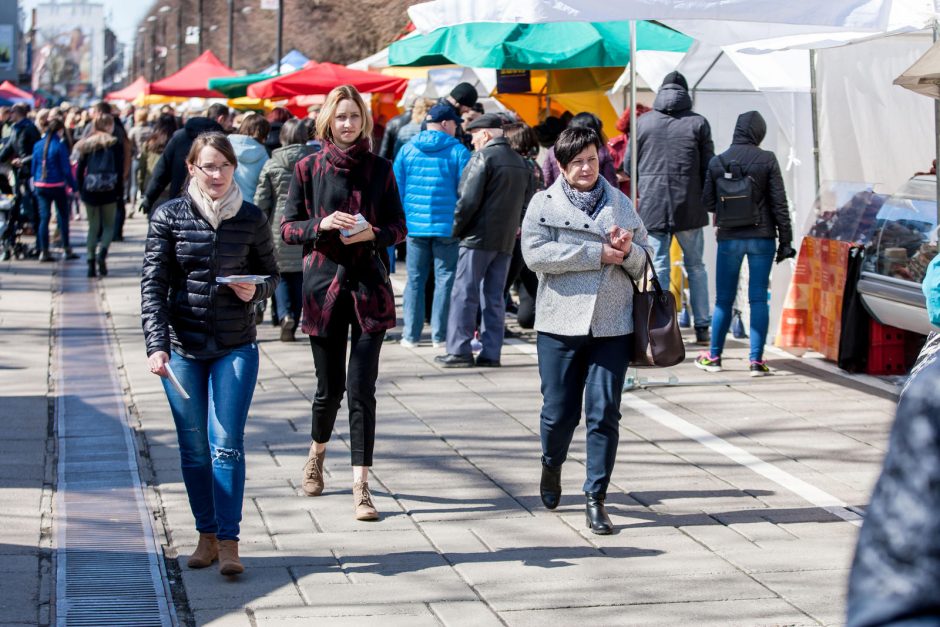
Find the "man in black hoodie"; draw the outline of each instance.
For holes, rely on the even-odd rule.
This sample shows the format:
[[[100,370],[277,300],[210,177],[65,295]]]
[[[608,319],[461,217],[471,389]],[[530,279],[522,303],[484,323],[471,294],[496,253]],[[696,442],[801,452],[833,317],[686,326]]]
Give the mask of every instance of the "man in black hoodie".
[[[194,117],[189,119],[182,129],[175,132],[166,146],[154,170],[140,206],[141,212],[149,214],[155,201],[168,186],[169,200],[178,197],[183,192],[187,175],[186,158],[197,136],[210,131],[227,132],[231,127],[231,116],[227,106],[218,103],[210,106],[206,117]]]
[[[701,197],[707,165],[715,153],[709,125],[704,117],[691,111],[692,105],[685,76],[678,72],[672,72],[666,76],[654,102],[653,109],[637,119],[638,183],[638,212],[649,232],[650,243],[653,247],[655,271],[664,289],[669,289],[671,268],[669,252],[672,236],[676,236],[683,251],[684,263],[689,278],[690,296],[697,343],[708,344],[710,319],[707,274],[703,260],[704,238],[703,227],[708,224],[708,216]],[[622,167],[629,173],[629,154]]]

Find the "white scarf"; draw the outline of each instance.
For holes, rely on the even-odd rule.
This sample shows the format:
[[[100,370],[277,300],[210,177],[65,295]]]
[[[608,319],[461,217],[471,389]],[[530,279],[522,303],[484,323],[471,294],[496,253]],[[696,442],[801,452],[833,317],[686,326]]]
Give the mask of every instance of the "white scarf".
[[[217,230],[222,221],[233,218],[238,212],[243,202],[243,197],[238,185],[233,181],[227,192],[218,200],[211,199],[194,178],[189,182],[188,192],[200,214],[209,222],[213,229]]]

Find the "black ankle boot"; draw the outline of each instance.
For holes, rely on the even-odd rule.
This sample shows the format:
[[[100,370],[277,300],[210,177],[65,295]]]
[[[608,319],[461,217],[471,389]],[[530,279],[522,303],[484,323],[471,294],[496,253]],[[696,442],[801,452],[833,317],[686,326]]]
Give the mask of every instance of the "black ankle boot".
[[[560,502],[561,490],[561,466],[553,467],[546,465],[543,461],[540,485],[540,491],[541,499],[546,508],[550,510],[556,509]]]
[[[108,253],[107,249],[104,249],[99,252],[97,259],[98,265],[98,271],[99,275],[103,277],[108,275],[108,271],[106,263],[106,258]]]
[[[605,503],[606,494],[602,493],[585,493],[586,497],[586,525],[595,535],[610,535],[613,531],[613,525],[606,511]]]
[[[97,277],[96,266],[96,261],[94,257],[89,257],[87,262],[88,266],[87,277],[92,278]]]

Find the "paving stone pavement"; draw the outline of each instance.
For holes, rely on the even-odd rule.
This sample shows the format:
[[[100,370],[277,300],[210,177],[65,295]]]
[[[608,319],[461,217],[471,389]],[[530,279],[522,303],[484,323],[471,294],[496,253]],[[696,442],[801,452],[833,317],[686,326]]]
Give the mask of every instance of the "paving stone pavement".
[[[246,433],[247,479],[241,549],[247,572],[236,580],[225,580],[214,569],[188,570],[181,559],[177,587],[181,620],[201,625],[289,626],[323,620],[330,625],[361,624],[366,620],[392,625],[561,625],[590,621],[599,624],[803,625],[840,624],[844,619],[844,589],[858,528],[845,508],[822,509],[791,489],[802,481],[849,507],[864,507],[884,453],[896,401],[888,394],[809,367],[803,360],[768,357],[778,375],[760,380],[748,377],[745,346],[731,343],[720,375],[701,373],[688,361],[672,370],[684,385],[642,389],[625,396],[619,455],[608,499],[617,534],[600,538],[585,530],[583,509],[584,433],[578,430],[564,474],[562,505],[553,513],[542,508],[538,495],[540,393],[530,333],[506,345],[500,369],[442,370],[432,362],[437,352],[427,341],[412,350],[388,341],[383,348],[378,387],[376,462],[370,482],[383,518],[374,524],[354,521],[345,414],[341,412],[326,460],[326,492],[319,498],[305,498],[298,485],[309,442],[310,404],[316,381],[307,342],[279,343],[275,327],[260,326],[261,369]],[[127,241],[112,247],[112,274],[99,285],[114,328],[128,400],[139,423],[142,474],[153,489],[169,562],[188,555],[197,541],[179,469],[174,429],[160,383],[147,369],[140,323],[139,272],[145,223],[139,218],[127,222]],[[783,484],[635,409],[651,405],[782,472]],[[24,321],[31,333],[48,333],[39,321]],[[648,372],[643,375],[664,380],[666,373]]]

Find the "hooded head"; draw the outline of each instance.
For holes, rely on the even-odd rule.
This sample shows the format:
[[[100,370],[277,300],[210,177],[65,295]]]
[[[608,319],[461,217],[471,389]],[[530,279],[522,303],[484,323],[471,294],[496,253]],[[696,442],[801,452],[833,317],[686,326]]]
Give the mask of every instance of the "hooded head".
[[[748,144],[759,146],[766,135],[767,127],[765,121],[759,112],[755,111],[749,111],[739,115],[734,132],[733,137],[732,144]]]
[[[665,76],[662,85],[664,87],[671,84],[678,85],[683,89],[688,90],[688,85],[685,77],[679,71],[672,71]]]

